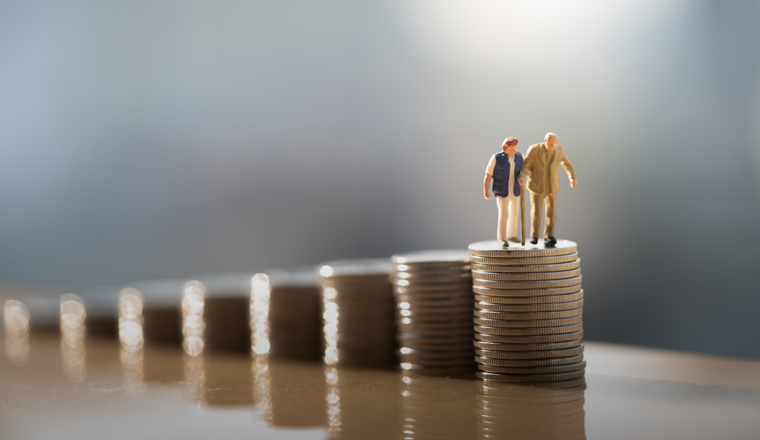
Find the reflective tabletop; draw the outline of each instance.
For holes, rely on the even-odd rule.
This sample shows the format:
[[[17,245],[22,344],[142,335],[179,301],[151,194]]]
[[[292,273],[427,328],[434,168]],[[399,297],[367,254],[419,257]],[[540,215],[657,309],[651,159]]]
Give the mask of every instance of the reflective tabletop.
[[[138,439],[163,438],[199,439],[218,438],[233,439],[366,438],[389,439],[444,438],[639,439],[645,438],[690,439],[756,439],[760,437],[760,361],[702,355],[588,342],[586,346],[587,372],[585,386],[556,390],[501,385],[477,380],[473,376],[433,377],[389,370],[356,369],[269,358],[254,359],[243,354],[206,353],[191,358],[178,347],[147,346],[142,352],[122,352],[118,340],[89,337],[77,348],[64,343],[58,333],[39,332],[22,341],[5,340],[5,352],[0,358],[0,439]]]

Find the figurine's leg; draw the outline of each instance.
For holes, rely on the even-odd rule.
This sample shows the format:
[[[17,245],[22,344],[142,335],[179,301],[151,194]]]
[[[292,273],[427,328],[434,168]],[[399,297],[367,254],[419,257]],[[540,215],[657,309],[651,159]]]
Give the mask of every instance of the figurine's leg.
[[[551,194],[546,196],[546,217],[544,238],[554,237],[555,221],[556,217],[555,206],[555,195]]]
[[[509,211],[507,226],[507,232],[506,237],[514,241],[517,241],[517,231],[519,207],[519,197],[512,195],[508,196],[508,213]]]
[[[531,225],[530,229],[532,238],[538,238],[539,234],[541,217],[541,207],[543,203],[543,198],[541,194],[531,193],[530,192],[531,206]]]
[[[503,242],[507,240],[507,235],[508,211],[508,207],[507,198],[495,197],[497,201],[498,209],[498,215],[497,240]]]

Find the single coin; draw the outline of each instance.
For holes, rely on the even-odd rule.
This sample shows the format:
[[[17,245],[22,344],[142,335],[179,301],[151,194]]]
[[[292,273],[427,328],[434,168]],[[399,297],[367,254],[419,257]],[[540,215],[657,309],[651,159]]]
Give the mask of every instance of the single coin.
[[[552,335],[557,335],[576,332],[584,329],[582,322],[580,322],[575,324],[555,327],[548,327],[544,328],[540,327],[534,328],[511,328],[495,327],[479,325],[474,325],[474,331],[482,334],[489,335],[516,336],[529,336]]]
[[[501,382],[554,382],[580,378],[585,376],[585,370],[569,373],[547,374],[525,375],[516,375],[493,373],[479,371],[476,373],[478,377],[485,380]]]
[[[477,348],[475,348],[476,355],[484,357],[504,359],[545,359],[571,357],[583,354],[584,350],[584,346],[582,343],[580,346],[572,348],[556,350],[524,351],[500,351]]]
[[[362,276],[387,275],[391,265],[389,260],[385,259],[352,259],[350,260],[340,260],[323,263],[319,269],[318,273],[323,278],[364,277]]]
[[[423,280],[421,279],[412,280],[392,278],[390,280],[395,287],[408,287],[417,290],[451,290],[465,288],[471,285],[472,282],[470,278],[465,278],[455,281],[448,279],[435,279],[429,277]]]
[[[495,296],[491,296],[476,294],[474,296],[474,300],[485,303],[519,305],[531,305],[546,304],[563,303],[575,301],[583,299],[583,289],[579,292],[562,295],[533,296],[529,297]]]
[[[456,283],[420,286],[421,285],[404,286],[394,285],[393,287],[394,291],[398,294],[423,295],[428,295],[443,294],[447,292],[460,292],[467,291],[472,289],[472,284],[469,280],[467,283]]]
[[[546,320],[568,318],[582,316],[583,310],[582,308],[577,308],[575,309],[569,310],[542,312],[497,312],[478,309],[474,310],[474,315],[481,318],[507,321],[520,320]]]
[[[461,358],[468,357],[473,358],[474,354],[474,349],[472,346],[465,350],[456,351],[452,350],[432,350],[418,349],[410,347],[401,346],[398,350],[398,355],[409,356],[415,356],[421,359],[438,359]]]
[[[544,359],[515,360],[513,359],[496,359],[479,356],[475,356],[475,361],[481,364],[493,366],[512,367],[530,367],[549,366],[573,364],[583,361],[584,356],[581,353],[581,355],[564,358]]]
[[[475,364],[473,353],[471,353],[467,356],[462,356],[458,357],[454,356],[425,358],[420,356],[411,356],[398,353],[400,362],[408,362],[423,365],[436,365],[441,366],[464,365],[473,365]]]
[[[496,281],[473,278],[473,285],[475,286],[500,289],[548,289],[575,286],[580,286],[582,280],[582,276],[573,277],[565,279],[541,281]]]
[[[428,250],[412,252],[400,253],[391,256],[390,261],[395,264],[418,265],[425,265],[448,264],[456,263],[465,264],[469,262],[469,251],[462,249],[460,250]]]
[[[470,296],[464,296],[454,297],[450,296],[439,299],[432,300],[428,299],[422,300],[418,298],[405,295],[400,295],[396,297],[398,307],[402,309],[413,309],[417,307],[432,308],[463,307],[469,307],[471,310],[473,306],[473,296],[470,292]]]
[[[540,240],[538,244],[534,245],[527,242],[525,245],[516,244],[512,244],[507,248],[503,248],[501,242],[497,240],[491,240],[472,243],[468,246],[468,250],[471,256],[507,258],[518,258],[541,257],[564,255],[577,252],[577,243],[567,240],[558,240],[554,247],[544,247],[544,240]]]
[[[539,304],[520,304],[516,305],[512,304],[502,304],[478,301],[477,300],[474,304],[475,309],[494,312],[546,312],[570,310],[579,308],[583,306],[583,299],[580,300],[561,303]]]
[[[474,335],[475,339],[486,342],[494,342],[512,344],[533,344],[556,343],[570,341],[581,340],[583,336],[583,330],[565,334],[543,335],[519,336],[492,335],[475,332]]]
[[[575,317],[558,319],[536,320],[506,320],[485,318],[475,317],[473,320],[474,323],[481,326],[490,327],[513,328],[513,329],[522,328],[544,328],[561,327],[582,323],[582,316],[577,316]],[[528,333],[531,334],[556,334],[553,330],[548,330],[544,333]]]
[[[467,349],[473,345],[472,341],[465,342],[447,343],[444,340],[443,343],[437,342],[425,342],[417,340],[410,340],[399,340],[399,344],[411,348],[425,350],[438,350],[461,351]]]
[[[412,282],[420,281],[421,283],[434,282],[455,282],[460,281],[464,282],[472,277],[471,271],[463,271],[455,273],[427,273],[397,272],[391,274],[390,277],[391,282],[395,282],[397,280],[408,280]]]
[[[487,272],[508,273],[531,273],[554,272],[558,272],[577,269],[581,267],[581,261],[578,257],[577,259],[567,262],[556,264],[540,264],[518,265],[475,264],[472,264],[470,269],[474,270]]]
[[[528,375],[541,374],[545,374],[566,373],[579,371],[585,369],[586,361],[583,361],[571,364],[546,366],[524,367],[516,367],[494,366],[483,364],[478,364],[478,370],[487,372],[506,374],[524,374]]]
[[[567,263],[578,259],[579,254],[576,252],[558,256],[542,257],[516,258],[481,257],[477,256],[471,256],[470,259],[472,264],[486,265],[509,266],[513,265],[518,266],[541,265],[546,265]]]
[[[581,271],[580,267],[575,269],[558,272],[529,272],[525,273],[505,272],[489,272],[478,270],[472,270],[472,277],[475,279],[495,281],[540,281],[557,280],[573,278],[581,275]]]
[[[478,340],[473,341],[471,345],[481,349],[495,351],[519,351],[526,352],[531,351],[562,350],[580,347],[584,342],[580,339],[575,340],[553,343],[523,344],[510,344],[506,343],[490,342]]]
[[[503,297],[529,297],[552,296],[556,296],[580,292],[583,289],[579,283],[578,285],[559,288],[537,289],[505,289],[476,286],[472,287],[473,292],[484,296]]]

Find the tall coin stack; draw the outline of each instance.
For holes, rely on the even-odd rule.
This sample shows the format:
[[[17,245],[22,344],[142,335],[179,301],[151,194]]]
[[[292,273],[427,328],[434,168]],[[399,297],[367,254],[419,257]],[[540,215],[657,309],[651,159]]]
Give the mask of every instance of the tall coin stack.
[[[576,243],[560,239],[554,247],[545,247],[542,242],[537,245],[512,245],[504,250],[498,241],[475,242],[469,246],[475,297],[474,325],[475,333],[475,359],[478,364],[478,378],[492,381],[528,383],[535,382],[553,382],[583,378],[585,370],[582,315],[583,308],[583,291],[581,287],[581,272]]]
[[[472,281],[468,251],[444,250],[433,250],[410,253],[398,254],[391,257],[392,266],[391,275],[397,306],[397,337],[399,345],[399,358],[402,369],[445,374],[457,371],[474,371],[473,331],[472,322],[473,304]]]
[[[324,360],[329,365],[357,365],[366,366],[389,365],[395,362],[396,358],[395,352],[396,348],[394,314],[394,301],[393,292],[388,277],[390,262],[386,259],[369,259],[367,260],[347,260],[324,263],[319,269],[323,291],[325,352]]]

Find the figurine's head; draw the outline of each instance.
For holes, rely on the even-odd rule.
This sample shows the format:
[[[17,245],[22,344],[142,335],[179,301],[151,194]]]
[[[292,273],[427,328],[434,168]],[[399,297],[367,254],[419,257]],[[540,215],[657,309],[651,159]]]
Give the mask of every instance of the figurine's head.
[[[504,140],[502,147],[503,152],[509,155],[510,156],[514,155],[516,151],[516,147],[519,141],[517,139],[510,137],[509,137]]]
[[[546,146],[547,150],[551,152],[555,150],[558,139],[557,135],[551,132],[546,134],[545,138],[544,143]]]

